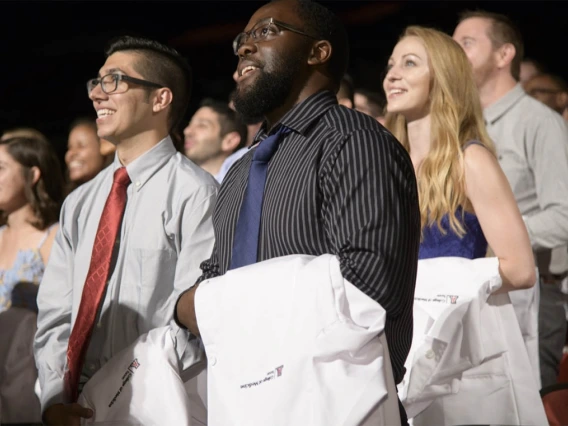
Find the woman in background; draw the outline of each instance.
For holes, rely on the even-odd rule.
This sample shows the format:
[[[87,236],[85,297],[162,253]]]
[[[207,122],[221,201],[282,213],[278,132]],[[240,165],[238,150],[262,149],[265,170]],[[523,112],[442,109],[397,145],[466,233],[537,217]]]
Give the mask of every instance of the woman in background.
[[[88,181],[95,177],[102,169],[112,162],[115,148],[113,144],[103,139],[99,139],[97,132],[96,121],[86,118],[81,118],[74,121],[71,126],[68,141],[68,149],[65,156],[65,160],[68,170],[69,179],[71,186],[71,190]]]
[[[470,64],[460,46],[446,34],[432,29],[412,26],[407,29],[395,47],[388,63],[388,71],[383,83],[387,101],[386,127],[397,137],[410,154],[417,175],[422,226],[421,259],[446,256],[458,256],[472,259],[486,256],[488,242],[499,262],[499,270],[503,283],[500,292],[532,287],[536,281],[534,260],[527,231],[508,182],[497,161],[493,145],[486,131],[477,89],[474,82]]]
[[[35,291],[25,290],[25,297],[19,297],[18,305],[23,305],[37,312],[35,297],[50,253],[51,247],[56,231],[59,212],[63,196],[63,179],[60,164],[52,147],[44,138],[13,137],[4,139],[0,143],[0,211],[4,225],[0,227],[0,313],[12,306],[12,292],[17,283],[27,283]]]

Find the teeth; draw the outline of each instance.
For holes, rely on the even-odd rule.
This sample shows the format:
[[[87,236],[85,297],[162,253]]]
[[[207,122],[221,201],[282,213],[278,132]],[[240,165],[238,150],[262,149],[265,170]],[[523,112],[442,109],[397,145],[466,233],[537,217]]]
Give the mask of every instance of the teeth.
[[[246,73],[254,71],[254,70],[258,68],[254,66],[248,66],[244,68],[241,73],[241,76],[246,74]]]
[[[71,168],[79,168],[83,166],[83,163],[80,161],[74,161],[70,162],[68,167]]]
[[[109,109],[99,109],[101,110],[97,110],[97,115],[99,118],[104,116],[113,115],[114,113],[115,112]]]
[[[400,94],[406,91],[403,90],[401,89],[391,89],[389,92],[389,94]]]

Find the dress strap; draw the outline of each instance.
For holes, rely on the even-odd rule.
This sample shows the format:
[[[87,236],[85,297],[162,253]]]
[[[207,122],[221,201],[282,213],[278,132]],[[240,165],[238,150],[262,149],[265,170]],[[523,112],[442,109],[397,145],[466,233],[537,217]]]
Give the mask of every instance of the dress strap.
[[[466,142],[463,147],[462,150],[465,151],[465,149],[472,145],[476,145],[485,146],[479,141],[475,140],[471,140],[467,142]]]
[[[42,247],[49,235],[49,234],[53,228],[53,227],[57,225],[57,222],[48,227],[42,239],[39,243],[37,248],[38,250]]]

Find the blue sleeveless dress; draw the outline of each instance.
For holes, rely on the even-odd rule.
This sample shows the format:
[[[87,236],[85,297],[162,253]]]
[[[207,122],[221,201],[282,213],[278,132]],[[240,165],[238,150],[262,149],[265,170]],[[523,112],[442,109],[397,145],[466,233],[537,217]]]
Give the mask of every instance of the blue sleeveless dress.
[[[456,212],[456,217],[464,227],[465,231],[464,237],[460,237],[450,228],[449,221],[449,216],[445,215],[442,219],[441,224],[446,233],[444,236],[436,223],[423,228],[423,237],[419,251],[419,259],[425,259],[439,257],[461,257],[471,259],[485,257],[487,251],[488,245],[476,215],[469,212],[464,212],[462,221],[462,209],[458,208]]]
[[[10,269],[0,269],[0,312],[7,310],[12,306],[24,307],[37,312],[37,290],[44,273],[45,267],[40,251],[53,225],[47,229],[43,238],[35,249],[19,250],[15,261]],[[1,233],[5,227],[4,225],[0,230]]]

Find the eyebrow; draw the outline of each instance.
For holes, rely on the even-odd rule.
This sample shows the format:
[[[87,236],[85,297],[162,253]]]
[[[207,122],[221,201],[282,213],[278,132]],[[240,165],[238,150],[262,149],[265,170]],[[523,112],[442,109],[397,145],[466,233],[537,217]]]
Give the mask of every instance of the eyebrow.
[[[125,72],[119,68],[112,68],[105,71],[105,75],[114,73],[118,72],[123,73]],[[99,71],[98,77],[101,77],[101,75]]]
[[[214,124],[213,120],[205,118],[197,117],[195,119],[196,122],[204,122],[212,125],[213,124]]]

